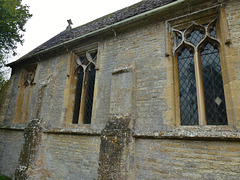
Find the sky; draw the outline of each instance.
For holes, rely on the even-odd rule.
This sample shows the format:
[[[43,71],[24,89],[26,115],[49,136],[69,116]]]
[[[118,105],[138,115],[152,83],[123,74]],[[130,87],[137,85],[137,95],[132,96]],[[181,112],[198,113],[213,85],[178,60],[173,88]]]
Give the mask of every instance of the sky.
[[[22,47],[19,43],[17,50],[17,56],[10,58],[9,62],[15,61],[35,48],[48,40],[59,33],[65,30],[68,24],[66,19],[71,19],[73,23],[72,28],[77,27],[103,16],[113,12],[141,1],[142,0],[22,0],[22,4],[26,4],[31,7],[29,9],[31,14],[33,14],[32,18],[28,20],[25,26],[26,31],[24,34],[24,42]]]

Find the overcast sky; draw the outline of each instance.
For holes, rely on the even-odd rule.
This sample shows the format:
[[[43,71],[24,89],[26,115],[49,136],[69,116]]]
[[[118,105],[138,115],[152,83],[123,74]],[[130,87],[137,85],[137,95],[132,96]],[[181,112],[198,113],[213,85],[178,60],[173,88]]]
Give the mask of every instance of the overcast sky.
[[[136,3],[142,0],[22,0],[22,4],[26,4],[30,6],[30,12],[33,16],[27,23],[25,26],[26,30],[24,37],[25,41],[23,46],[19,45],[17,51],[18,55],[9,60],[10,61],[16,60],[30,51],[41,44],[48,40],[62,31],[68,26],[67,19],[71,19],[73,23],[72,28],[76,27],[84,24],[100,17]]]

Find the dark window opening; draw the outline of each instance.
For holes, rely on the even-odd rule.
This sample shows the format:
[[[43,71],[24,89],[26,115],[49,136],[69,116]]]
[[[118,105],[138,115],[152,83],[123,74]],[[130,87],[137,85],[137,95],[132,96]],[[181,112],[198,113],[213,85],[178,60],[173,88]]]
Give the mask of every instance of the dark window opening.
[[[86,90],[85,104],[84,117],[84,124],[90,124],[91,122],[92,111],[93,99],[94,91],[95,77],[96,69],[95,71],[95,66],[93,65],[89,67],[88,72],[88,78]]]
[[[78,124],[79,115],[80,111],[81,98],[82,94],[82,88],[83,82],[84,72],[82,71],[81,70],[78,74],[76,89],[75,96],[74,108],[73,117],[73,124]]]

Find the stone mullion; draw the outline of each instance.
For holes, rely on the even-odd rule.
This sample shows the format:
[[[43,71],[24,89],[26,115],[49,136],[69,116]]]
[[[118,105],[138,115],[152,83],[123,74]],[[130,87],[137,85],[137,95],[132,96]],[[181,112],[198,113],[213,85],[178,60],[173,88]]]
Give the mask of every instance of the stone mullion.
[[[175,86],[174,85],[175,91],[174,89],[175,97],[177,97],[175,101],[175,111],[174,109],[175,114],[176,124],[179,125],[181,124],[181,117],[180,113],[181,115],[180,108],[180,96],[179,83],[179,79],[178,64],[178,58],[176,52],[174,55],[174,62],[173,66],[174,78],[173,76],[174,80]]]
[[[86,105],[86,92],[87,88],[88,76],[88,65],[84,70],[83,82],[82,91],[81,101],[80,106],[79,118],[78,125],[79,123],[82,124],[84,123],[85,103]]]
[[[201,59],[198,51],[195,48],[194,57],[195,70],[196,86],[197,91],[198,107],[198,113],[199,125],[205,125],[207,124],[206,117],[205,101],[204,92],[203,80],[202,73]]]

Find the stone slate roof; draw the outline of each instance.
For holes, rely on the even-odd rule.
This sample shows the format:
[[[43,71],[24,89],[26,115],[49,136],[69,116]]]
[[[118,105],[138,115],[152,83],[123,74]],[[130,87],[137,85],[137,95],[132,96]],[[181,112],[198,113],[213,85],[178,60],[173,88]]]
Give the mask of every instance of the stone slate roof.
[[[36,48],[29,53],[18,60],[22,60],[34,54],[50,48],[61,44],[68,41],[84,35],[89,33],[103,28],[131,17],[132,17],[145,12],[159,7],[170,3],[177,0],[144,0],[136,4],[117,11],[111,14],[102,17],[84,25],[77,27],[67,31],[64,31],[60,33],[46,42]]]

